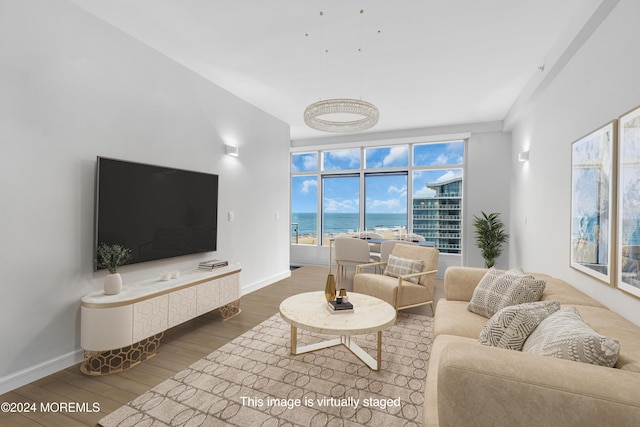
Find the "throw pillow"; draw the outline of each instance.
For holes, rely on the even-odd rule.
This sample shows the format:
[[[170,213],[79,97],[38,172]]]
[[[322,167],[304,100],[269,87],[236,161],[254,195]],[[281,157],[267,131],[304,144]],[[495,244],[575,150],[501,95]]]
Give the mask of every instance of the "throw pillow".
[[[581,362],[610,367],[614,366],[618,358],[620,347],[619,342],[615,339],[598,334],[584,322],[576,308],[572,307],[565,307],[543,320],[526,341],[523,347],[524,352]]]
[[[418,260],[402,258],[393,255],[389,255],[388,262],[384,272],[384,275],[395,277],[421,272],[424,264],[422,260]],[[407,280],[414,283],[418,283],[420,276],[409,278]]]
[[[557,301],[541,301],[509,306],[501,309],[493,315],[483,328],[478,339],[479,344],[520,351],[529,336],[544,319],[560,309],[560,303]]]
[[[471,300],[467,308],[470,311],[481,315],[488,318],[492,317],[497,311],[505,307],[528,302],[533,302],[538,301],[541,297],[547,281],[534,279],[532,276],[527,275],[519,268],[503,272],[491,267],[474,290]]]

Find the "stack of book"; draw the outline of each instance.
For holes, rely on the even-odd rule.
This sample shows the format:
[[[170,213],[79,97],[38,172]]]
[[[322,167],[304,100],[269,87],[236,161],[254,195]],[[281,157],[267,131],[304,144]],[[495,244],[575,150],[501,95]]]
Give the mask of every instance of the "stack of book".
[[[328,310],[333,313],[349,313],[354,311],[354,306],[350,302],[346,302],[338,303],[338,302],[334,300],[335,301],[328,301],[327,306]]]
[[[199,263],[198,268],[200,269],[211,270],[217,268],[223,267],[228,265],[228,261],[218,260],[208,260],[210,261],[206,261]]]

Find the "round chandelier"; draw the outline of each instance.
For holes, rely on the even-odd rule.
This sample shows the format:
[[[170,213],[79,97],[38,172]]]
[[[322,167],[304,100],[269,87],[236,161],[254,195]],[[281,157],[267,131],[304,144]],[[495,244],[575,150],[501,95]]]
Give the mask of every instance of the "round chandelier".
[[[307,125],[312,128],[320,131],[333,132],[354,132],[366,130],[376,125],[379,119],[379,112],[376,106],[368,102],[360,100],[347,98],[338,98],[322,100],[309,105],[304,112],[304,120]],[[328,115],[351,115],[360,117],[353,120],[344,120],[321,118]]]

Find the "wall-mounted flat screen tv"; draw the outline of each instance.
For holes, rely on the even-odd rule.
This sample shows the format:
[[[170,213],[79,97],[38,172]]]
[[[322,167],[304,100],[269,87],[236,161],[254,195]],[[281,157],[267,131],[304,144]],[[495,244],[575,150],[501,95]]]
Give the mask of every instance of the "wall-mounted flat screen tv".
[[[97,157],[94,261],[97,257],[95,249],[102,243],[109,245],[118,244],[131,249],[132,257],[126,264],[137,263],[198,253],[216,251],[217,244],[218,175],[131,162],[101,157]]]

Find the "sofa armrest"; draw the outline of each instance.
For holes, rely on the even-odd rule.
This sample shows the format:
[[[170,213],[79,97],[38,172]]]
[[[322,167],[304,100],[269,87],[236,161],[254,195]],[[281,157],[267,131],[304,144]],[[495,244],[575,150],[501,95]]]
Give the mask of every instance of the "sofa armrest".
[[[640,388],[640,374],[613,368],[608,368],[480,345],[476,343],[450,342],[443,348],[438,367],[437,400],[439,427],[447,427],[472,425],[476,427],[552,426],[575,427],[614,425],[636,425],[640,417],[640,401],[637,397],[637,392]]]
[[[466,267],[456,267],[447,267],[444,277],[444,298],[453,301],[470,301],[474,290],[477,285],[484,276],[488,270],[484,268]]]

